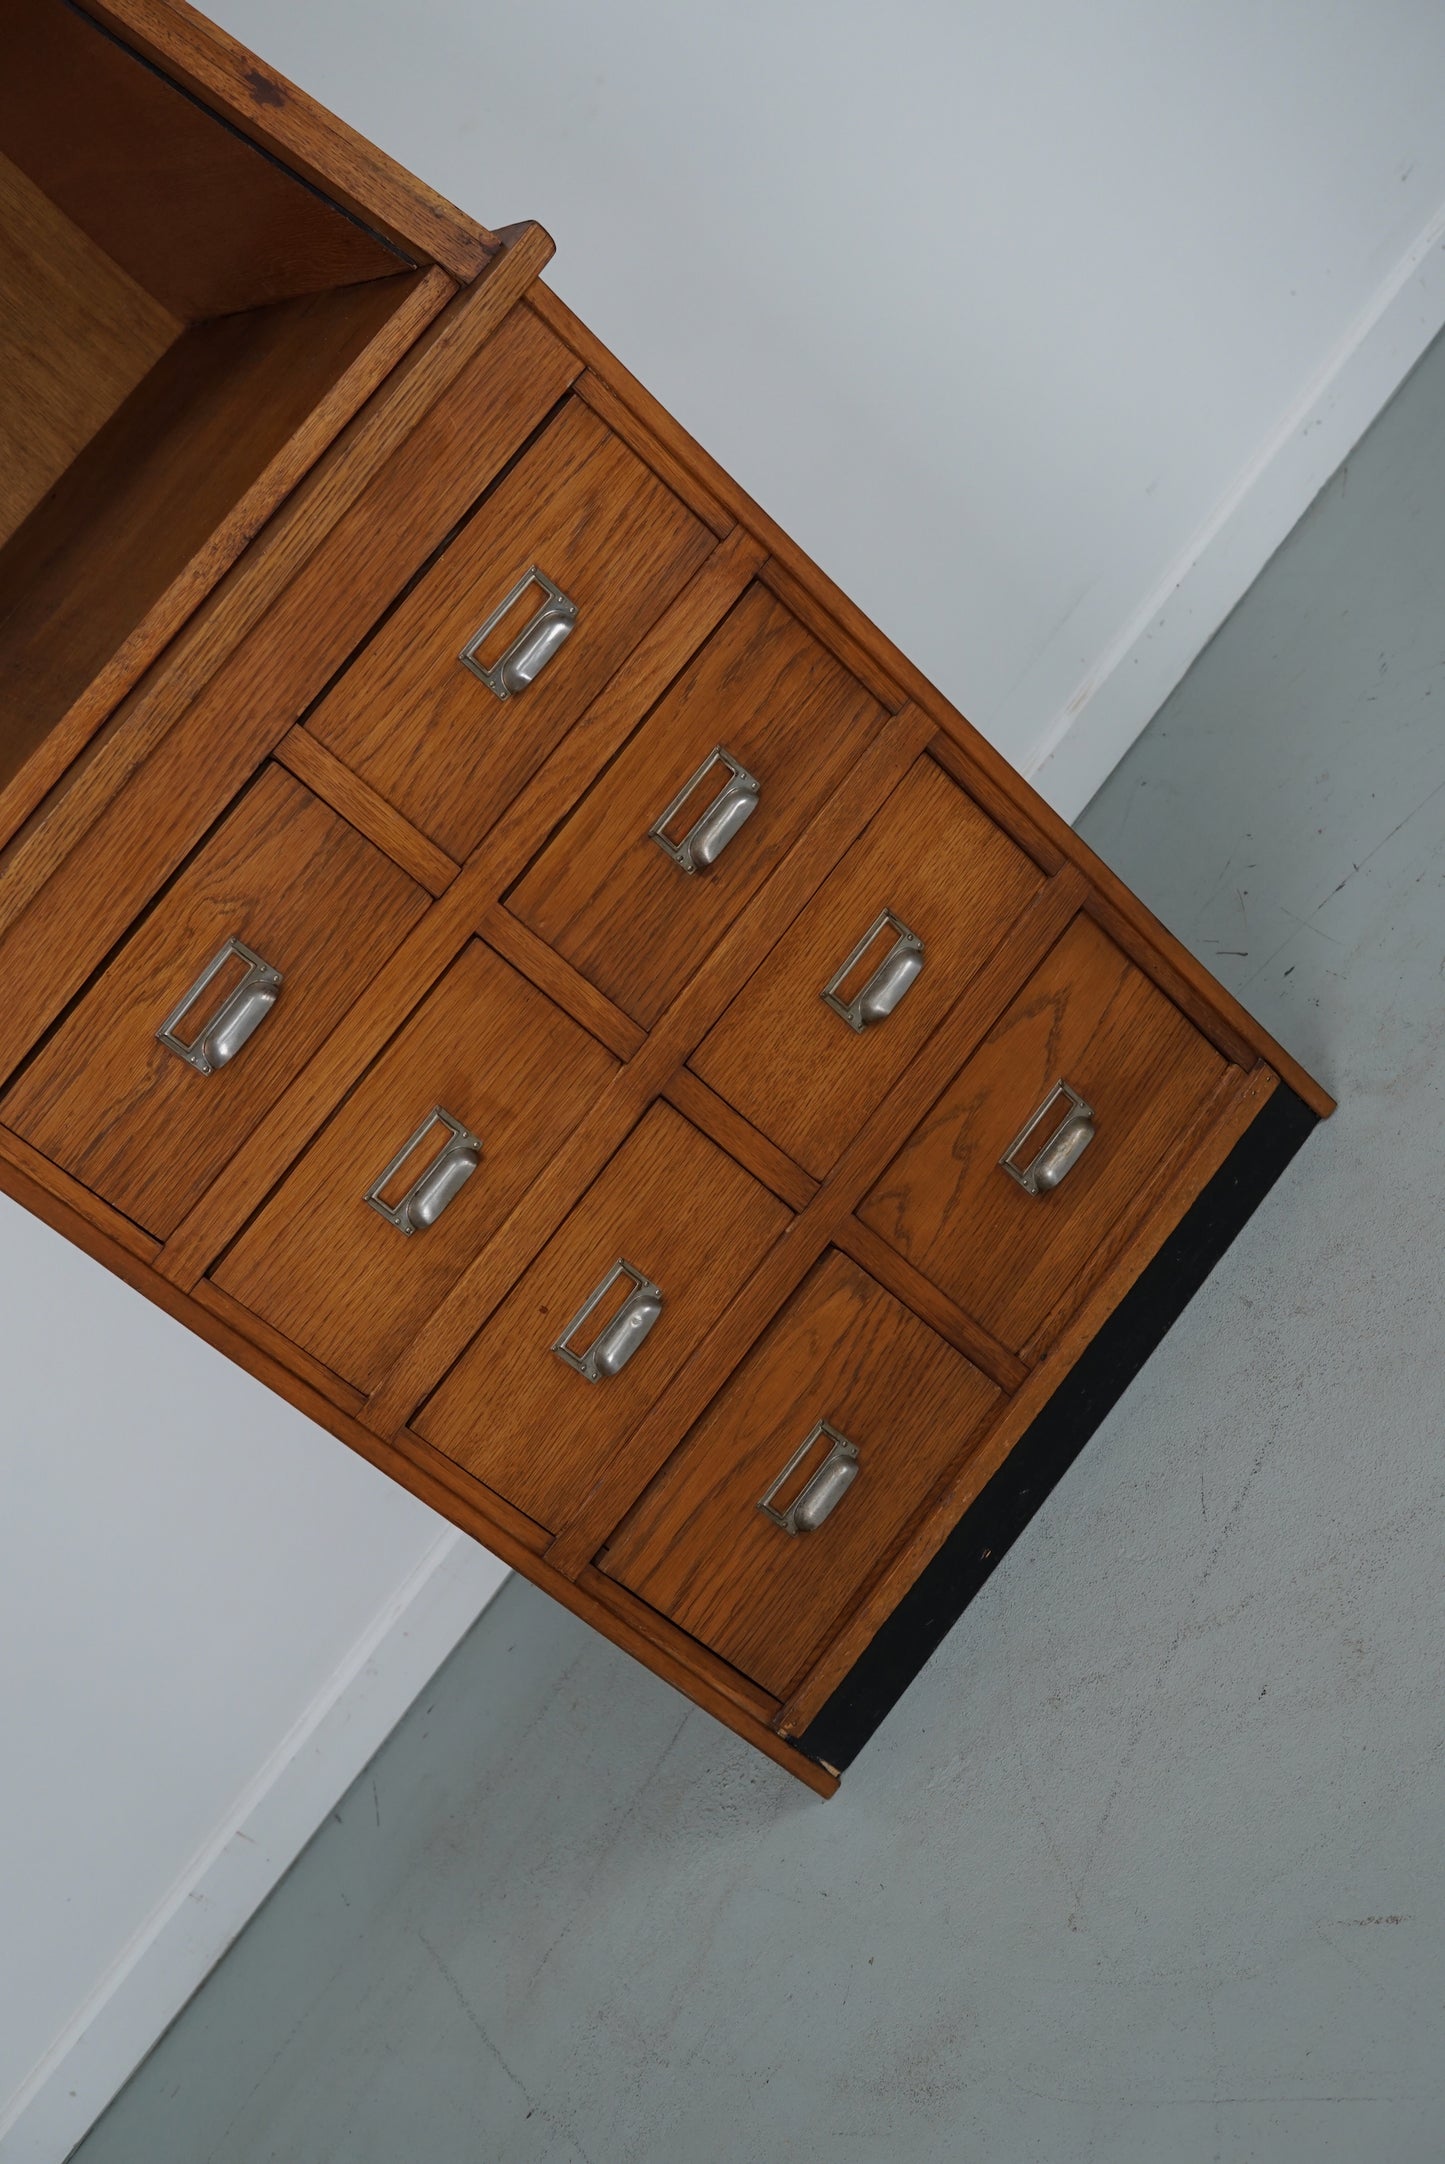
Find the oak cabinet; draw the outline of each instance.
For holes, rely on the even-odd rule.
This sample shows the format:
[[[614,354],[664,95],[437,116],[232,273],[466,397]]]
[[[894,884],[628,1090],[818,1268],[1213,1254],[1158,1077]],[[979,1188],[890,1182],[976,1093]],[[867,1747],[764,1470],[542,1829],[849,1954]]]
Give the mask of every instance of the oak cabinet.
[[[1330,1101],[546,289],[540,228],[488,232],[398,170],[178,0],[15,0],[0,107],[0,1184],[823,1794],[886,1713]]]

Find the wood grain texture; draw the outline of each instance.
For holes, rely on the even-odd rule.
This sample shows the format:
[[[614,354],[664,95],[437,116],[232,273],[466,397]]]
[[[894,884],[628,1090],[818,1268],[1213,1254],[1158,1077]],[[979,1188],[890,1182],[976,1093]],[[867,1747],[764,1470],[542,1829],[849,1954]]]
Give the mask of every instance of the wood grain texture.
[[[609,1544],[600,1568],[770,1691],[784,1698],[886,1560],[941,1480],[964,1459],[1000,1395],[994,1386],[848,1259],[833,1251],[821,1260]],[[858,1448],[858,1475],[826,1522],[812,1533],[790,1536],[757,1506],[819,1419],[826,1419]],[[827,1453],[821,1440],[778,1495],[779,1508],[796,1499]]]
[[[744,1351],[768,1325],[826,1247],[949,1076],[984,1037],[999,1012],[1024,985],[1078,910],[1083,882],[1067,867],[1041,890],[983,970],[830,1173],[807,1208],[796,1217],[639,1427],[631,1443],[626,1480],[609,1465],[600,1467],[589,1491],[579,1497],[575,1518],[547,1550],[553,1566],[573,1576],[593,1560],[635,1500],[641,1482],[654,1476],[735,1369]]]
[[[468,413],[467,373],[552,250],[541,228],[531,227],[493,263],[483,279],[409,345],[377,393],[345,428],[343,442],[299,483],[209,601],[202,591],[186,595],[195,612],[182,630],[155,609],[45,739],[47,747],[67,744],[66,758],[89,746],[22,837],[14,839],[58,779],[60,768],[35,755],[0,794],[0,932],[16,920],[41,886],[180,719],[212,675],[224,664],[410,433],[425,421],[443,391],[458,383],[457,405],[441,408],[449,422]],[[420,286],[412,307],[446,288],[440,272]],[[387,337],[407,330],[408,309],[392,317]],[[124,704],[100,741],[90,742],[122,697]],[[216,577],[230,568],[212,543]],[[551,342],[574,374],[581,363]],[[160,646],[176,633],[162,660]],[[342,399],[346,381],[332,395]]]
[[[30,758],[41,755],[31,791],[53,779],[80,746],[103,684],[125,676],[132,642],[153,651],[193,608],[452,290],[435,272],[330,292],[193,327],[179,338],[88,444],[0,554],[0,788],[18,777]]]
[[[80,1224],[129,1257],[148,1264],[154,1261],[160,1244],[19,1136],[0,1126],[0,1174],[8,1166],[25,1188],[7,1187],[17,1199],[73,1238],[72,1225]],[[40,1193],[53,1200],[63,1215],[56,1217],[43,1208],[37,1209],[33,1196]],[[92,1251],[83,1238],[78,1243],[88,1252]]]
[[[700,1336],[790,1220],[787,1209],[669,1107],[656,1105],[607,1166],[411,1427],[551,1531],[569,1519],[578,1489],[600,1457],[612,1463],[625,1456],[628,1436]],[[619,1256],[659,1285],[665,1301],[661,1318],[619,1374],[590,1383],[551,1351],[552,1345]],[[621,1286],[587,1326],[582,1350],[615,1312],[625,1289]]]
[[[669,1102],[796,1211],[806,1207],[817,1191],[817,1182],[686,1067],[680,1067],[672,1076],[661,1093]]]
[[[1087,917],[1068,931],[974,1056],[966,1063],[859,1208],[858,1215],[1011,1349],[1019,1350],[1080,1278],[1085,1266],[1152,1167],[1197,1118],[1227,1063]],[[1003,1171],[998,1161],[1053,1084],[1062,1078],[1094,1107],[1097,1138],[1054,1193],[1033,1197]]]
[[[505,804],[568,730],[716,545],[713,536],[584,406],[572,400],[543,432],[310,718],[311,731],[454,857],[466,858]],[[558,584],[578,608],[576,628],[534,684],[504,703],[457,658],[465,642],[533,566]],[[542,596],[517,607],[506,626],[514,637]]]
[[[480,941],[468,946],[223,1261],[213,1278],[220,1287],[347,1380],[368,1391],[378,1382],[603,1089],[616,1064],[608,1053]],[[483,1162],[435,1225],[408,1238],[365,1203],[366,1189],[436,1105],[481,1137]],[[398,1189],[422,1171],[444,1138],[441,1133],[409,1163]]]
[[[767,1724],[777,1701],[762,1709],[756,1689],[616,1587],[582,1591],[554,1571],[518,1531],[519,1517],[433,1450],[404,1436],[384,1443],[308,1381],[194,1297],[181,1292],[69,1200],[75,1185],[32,1152],[33,1173],[11,1157],[8,1139],[0,1129],[0,1190],[57,1231],[371,1463],[539,1586],[820,1796],[833,1795],[839,1780],[778,1737]],[[436,1468],[445,1467],[451,1478],[441,1479]],[[96,1214],[106,1209],[88,1197]]]
[[[487,915],[494,898],[536,850],[564,807],[607,759],[688,652],[704,637],[750,574],[751,551],[724,543],[499,823],[450,889],[372,988],[364,1009],[357,1010],[217,1182],[192,1217],[168,1243],[159,1266],[181,1286],[194,1284],[305,1146],[340,1096],[376,1054],[415,1003],[420,988],[431,984]]]
[[[1023,1360],[1003,1346],[879,1235],[855,1217],[843,1217],[832,1234],[837,1247],[1007,1393],[1020,1388],[1031,1372]]]
[[[38,898],[0,944],[0,1075],[5,1075],[123,933],[138,912],[344,660],[375,615],[406,581],[551,404],[557,376],[567,379],[570,357],[523,323],[514,337],[499,331],[500,349],[473,356],[444,407],[434,407],[328,530],[284,593],[138,765],[106,778],[107,799]],[[0,869],[0,905],[17,875],[28,886],[30,866],[10,862]]]
[[[342,1410],[355,1415],[364,1403],[363,1394],[213,1283],[204,1279],[192,1291],[196,1303],[282,1365]]]
[[[613,433],[629,446],[719,538],[725,538],[738,522],[699,482],[695,473],[679,460],[640,422],[634,412],[599,375],[589,369],[578,378],[574,391]]]
[[[1000,1467],[1113,1311],[1217,1171],[1279,1084],[1273,1072],[1262,1064],[1246,1075],[1236,1068],[1225,1071],[1230,1093],[1217,1118],[1190,1137],[1186,1163],[1176,1165],[1167,1204],[1141,1224],[1130,1247],[1114,1256],[1109,1272],[1094,1283],[1087,1299],[1018,1392],[1000,1408],[991,1427],[878,1578],[844,1627],[795,1689],[777,1721],[780,1733],[799,1736],[807,1727],[907,1590]]]
[[[655,1023],[837,786],[884,719],[884,710],[763,588],[748,592],[507,898],[512,911],[644,1027]],[[761,783],[759,807],[712,867],[689,876],[652,838],[648,829],[720,744]],[[706,809],[727,770],[717,767],[676,820],[680,832]]]
[[[510,235],[488,230],[396,163],[183,0],[85,0],[88,12],[253,140],[373,228],[416,256],[430,258],[465,283],[485,270]]]
[[[426,907],[426,895],[391,862],[285,773],[271,767],[243,798],[0,1102],[4,1122],[150,1232],[163,1239],[191,1208],[219,1169],[331,1032]],[[240,938],[284,975],[278,1004],[231,1066],[204,1077],[156,1040],[157,1029],[190,984],[230,937]],[[237,966],[199,1001],[181,1027],[187,1042],[197,1035],[241,974]]]
[[[394,274],[417,264],[262,152],[64,0],[7,0],[0,88],[0,148],[114,261],[179,319],[193,322]]]
[[[493,947],[622,1060],[633,1058],[645,1040],[645,1032],[552,949],[496,902],[485,911],[478,928]]]
[[[759,952],[765,952],[880,801],[897,771],[917,753],[928,726],[907,709],[885,728],[778,870],[714,951],[675,1004],[491,1243],[456,1286],[373,1397],[365,1418],[387,1434],[402,1426],[443,1376],[653,1098],[659,1094],[708,1025],[741,984]]]
[[[276,760],[391,857],[433,896],[441,895],[458,875],[461,867],[332,754],[304,727],[292,728],[276,749]]]
[[[771,1137],[815,1178],[823,1177],[977,970],[1008,926],[1043,882],[1043,875],[926,755],[907,776],[695,1053],[689,1063],[700,1076]],[[858,1033],[821,999],[822,989],[886,907],[924,941],[924,969],[890,1017]],[[894,934],[884,932],[843,987],[848,995],[888,951]]]
[[[797,581],[817,611],[814,627],[827,626],[844,663],[859,648],[883,681],[927,713],[956,747],[956,775],[984,807],[1050,874],[1066,862],[1083,872],[1100,894],[1125,914],[1150,956],[1166,963],[1322,1117],[1334,1110],[1333,1100],[1203,967],[945,697],[696,442],[543,282],[530,291],[527,304],[636,415],[640,424],[765,548],[771,563]]]
[[[0,545],[6,540],[180,333],[183,325],[122,271],[11,162],[0,155]]]

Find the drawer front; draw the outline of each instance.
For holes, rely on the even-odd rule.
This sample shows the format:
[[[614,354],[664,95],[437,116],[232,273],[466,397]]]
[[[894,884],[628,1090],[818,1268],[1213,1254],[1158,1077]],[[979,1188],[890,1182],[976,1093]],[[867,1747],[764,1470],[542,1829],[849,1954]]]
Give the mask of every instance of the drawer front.
[[[614,1058],[482,942],[472,942],[434,988],[213,1275],[220,1287],[357,1387],[372,1390],[616,1071]],[[375,1198],[415,1228],[409,1232],[366,1198],[413,1136],[415,1143]],[[475,1169],[465,1176],[468,1146],[455,1130],[475,1138]],[[400,1207],[408,1192],[416,1197],[409,1214]],[[437,1109],[455,1125],[430,1119]]]
[[[1042,873],[930,758],[920,759],[718,1023],[690,1062],[696,1072],[818,1179],[826,1174],[1044,879]]]
[[[574,1515],[579,1501],[790,1220],[787,1208],[666,1105],[652,1108],[512,1292],[416,1422],[416,1430],[545,1528],[558,1531]],[[561,1338],[579,1359],[597,1344],[615,1321],[625,1333],[629,1314],[646,1321],[636,1276],[617,1276],[585,1320],[568,1333],[568,1325],[620,1260],[661,1293],[661,1312],[621,1365],[592,1379],[552,1349]]]
[[[780,858],[799,836],[885,719],[884,710],[765,588],[753,586],[509,896],[509,907],[641,1025],[655,1022]],[[708,864],[685,870],[686,840],[712,813],[727,822],[729,802],[748,811]],[[696,776],[695,784],[664,830],[670,852],[650,830]],[[741,781],[726,759],[709,760],[720,747],[744,774]]]
[[[325,744],[454,857],[461,860],[715,547],[714,536],[584,404],[572,399],[510,470],[313,714],[308,725]],[[553,583],[575,617],[533,582],[512,604],[473,657],[491,670],[540,610],[533,679],[501,696],[458,657],[532,569]]]
[[[620,1529],[602,1562],[605,1571],[775,1696],[786,1697],[802,1678],[940,1483],[965,1457],[1001,1396],[996,1387],[848,1259],[834,1251],[820,1262]]]
[[[1094,1252],[1164,1157],[1199,1118],[1227,1067],[1222,1057],[1091,920],[1080,916],[929,1114],[857,1213],[1012,1350],[1022,1350],[1073,1304]],[[1034,1114],[1049,1103],[1037,1128],[1011,1155],[1021,1169],[1056,1135],[1068,1162],[1068,1130],[1078,1117],[1068,1096],[1049,1097],[1061,1083],[1090,1107],[1095,1136],[1052,1190],[1031,1192],[1000,1163]]]
[[[159,1239],[169,1235],[280,1094],[297,1075],[427,907],[430,899],[398,867],[284,771],[269,767],[225,819],[4,1097],[0,1119]],[[220,965],[175,1022],[169,1047],[157,1033],[213,961]],[[226,949],[235,940],[283,980],[278,992],[247,957]]]

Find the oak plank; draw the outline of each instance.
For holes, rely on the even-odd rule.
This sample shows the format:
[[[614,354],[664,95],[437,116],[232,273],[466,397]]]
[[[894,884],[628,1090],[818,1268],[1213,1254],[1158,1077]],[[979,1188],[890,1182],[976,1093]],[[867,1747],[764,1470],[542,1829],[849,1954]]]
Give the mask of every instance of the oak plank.
[[[616,1588],[581,1590],[551,1570],[532,1542],[518,1533],[518,1516],[417,1439],[402,1436],[384,1443],[320,1390],[200,1301],[173,1286],[94,1219],[73,1207],[63,1175],[38,1158],[32,1175],[9,1154],[8,1139],[0,1129],[0,1189],[66,1237],[392,1479],[453,1522],[514,1568],[819,1795],[835,1793],[839,1778],[782,1740],[767,1722],[776,1701],[761,1702],[760,1694],[713,1657]]]
[[[159,661],[149,635],[129,640],[51,732],[90,747],[60,782],[35,759],[0,795],[0,934],[14,922],[109,803],[182,718],[209,678],[224,664],[403,443],[455,383],[461,412],[466,410],[466,373],[550,256],[553,244],[540,227],[531,227],[492,264],[485,277],[414,340],[369,401],[341,432],[334,448],[293,491],[208,600],[181,629]],[[569,355],[563,385],[581,366]],[[398,335],[408,328],[400,316],[391,319]],[[102,737],[94,734],[116,709]]]
[[[598,1473],[588,1492],[579,1497],[575,1517],[547,1549],[554,1566],[572,1576],[593,1560],[628,1510],[816,1261],[913,1125],[1078,914],[1083,883],[1068,867],[1040,891],[946,1019],[846,1151],[806,1209],[797,1216],[619,1454]]]
[[[464,950],[213,1272],[216,1284],[359,1389],[372,1391],[536,1178],[563,1138],[603,1092],[617,1063],[599,1044],[479,940]],[[480,1138],[480,1163],[440,1218],[428,1228],[408,1236],[366,1203],[367,1189],[437,1106]],[[394,1203],[435,1157],[448,1137],[438,1125],[399,1172],[383,1198]]]
[[[885,711],[763,587],[754,584],[569,817],[508,898],[508,908],[644,1028],[656,1023],[706,956],[818,812],[885,719]],[[757,808],[711,868],[688,874],[652,838],[651,825],[696,776],[719,744],[760,783]],[[727,770],[718,762],[677,817],[683,832],[721,789]]]
[[[700,1036],[850,841],[929,734],[929,726],[913,709],[891,719],[806,833],[717,947],[633,1059],[626,1065],[500,1232],[428,1321],[369,1404],[366,1418],[385,1434],[403,1425],[460,1354],[647,1106],[662,1090]]]
[[[10,0],[5,12],[4,69],[0,73],[0,146],[101,249],[177,317],[192,323],[425,267],[423,260],[393,245],[215,115],[68,0]]]
[[[635,1022],[501,904],[493,903],[483,914],[477,928],[494,948],[623,1060],[630,1059],[640,1048],[647,1034]]]
[[[158,1266],[180,1286],[193,1285],[299,1155],[338,1099],[363,1071],[484,918],[496,898],[535,852],[568,802],[625,738],[685,654],[701,641],[750,575],[754,555],[746,536],[722,545],[496,827],[409,940],[372,985],[365,1008],[352,1014],[168,1243]]]
[[[314,295],[187,328],[98,431],[0,553],[0,789],[14,789],[8,812],[37,803],[88,739],[122,689],[178,628],[455,289],[444,274],[435,271]]]
[[[1278,1077],[1262,1063],[1249,1073],[1227,1069],[1232,1095],[1224,1115],[1198,1133],[1190,1161],[1178,1171],[1168,1206],[1140,1225],[1130,1247],[1118,1255],[1021,1389],[1000,1409],[994,1425],[930,1509],[807,1676],[797,1685],[778,1719],[779,1733],[801,1735],[891,1612],[1004,1461],[1103,1324],[1215,1173],[1278,1085]]]
[[[1005,1347],[875,1232],[853,1215],[840,1220],[831,1234],[836,1245],[1007,1393],[1022,1386],[1030,1371],[1024,1361]]]
[[[185,1217],[223,1165],[364,992],[368,982],[428,907],[424,890],[283,770],[267,768],[0,1101],[0,1119],[161,1240]],[[238,938],[283,975],[275,1007],[230,1065],[204,1076],[156,1039],[159,1026],[229,938]],[[193,1042],[243,975],[234,961],[181,1023],[183,1041]]]
[[[567,1521],[580,1483],[624,1445],[630,1431],[790,1219],[787,1208],[669,1106],[654,1104],[409,1426],[550,1532]],[[553,1343],[620,1257],[661,1288],[662,1315],[619,1373],[591,1383],[552,1351]],[[612,1319],[627,1288],[622,1282],[587,1324],[579,1351]]]
[[[91,438],[179,335],[183,326],[72,223],[18,167],[0,154],[0,507],[0,545],[10,536]]]
[[[710,531],[581,403],[570,398],[395,610],[307,720],[312,732],[454,858],[465,859],[504,805],[550,753],[717,545]],[[533,684],[504,702],[459,661],[461,648],[534,567],[561,587],[578,611],[573,631]],[[518,633],[543,597],[536,587],[512,608],[489,661]]]
[[[332,753],[302,725],[292,728],[276,748],[276,760],[391,857],[434,897],[443,893],[460,872],[460,866]]]
[[[1071,1305],[1092,1257],[1159,1161],[1200,1118],[1228,1063],[1084,912],[1059,942],[971,1058],[963,1065],[860,1204],[857,1214],[998,1339],[1026,1360],[1049,1311]],[[1095,1138],[1055,1192],[1033,1195],[1001,1169],[1000,1158],[1058,1082],[1072,1086],[1094,1110]]]
[[[993,949],[1013,919],[1042,884],[1044,876],[926,753],[914,766],[691,1057],[692,1068],[813,1176],[821,1179]],[[824,987],[886,908],[923,942],[923,969],[893,1013],[876,1025],[856,1032],[822,997]],[[891,948],[895,934],[885,927],[840,988],[852,997]]]
[[[399,246],[439,264],[461,282],[470,282],[485,270],[508,237],[477,223],[359,134],[184,0],[86,0],[87,10],[204,103],[213,106],[254,141]]]
[[[834,1250],[819,1262],[610,1540],[598,1567],[771,1693],[785,1699],[905,1533],[941,1479],[966,1459],[1001,1394],[994,1385],[851,1261]],[[817,1422],[827,1419],[858,1451],[854,1481],[823,1525],[805,1537],[791,1537],[758,1507]],[[776,1498],[779,1509],[795,1499],[826,1457],[828,1440],[822,1437]]]
[[[63,865],[0,944],[0,1072],[5,1075],[87,976],[343,661],[371,622],[554,401],[556,385],[568,379],[571,358],[521,319],[477,356],[447,402],[432,409],[334,525],[267,615],[255,626],[71,850]],[[0,871],[0,901],[10,886],[14,865]]]
[[[866,655],[882,677],[927,713],[955,747],[957,777],[1048,872],[1070,863],[1129,919],[1149,955],[1177,969],[1198,995],[1322,1117],[1335,1108],[1329,1095],[1223,988],[984,737],[680,425],[541,280],[529,294],[527,304],[630,409],[681,465],[766,548],[769,559],[792,577],[833,624]]]
[[[818,1190],[816,1181],[696,1075],[689,1066],[679,1067],[661,1091],[666,1100],[717,1142],[794,1210],[805,1208]]]

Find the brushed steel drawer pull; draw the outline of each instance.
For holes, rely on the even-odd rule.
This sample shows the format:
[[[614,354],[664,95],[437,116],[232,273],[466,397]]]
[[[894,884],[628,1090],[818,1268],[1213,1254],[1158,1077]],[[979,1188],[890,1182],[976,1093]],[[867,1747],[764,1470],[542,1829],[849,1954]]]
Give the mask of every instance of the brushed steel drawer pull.
[[[860,1033],[890,1016],[922,972],[925,959],[924,944],[893,911],[884,908],[822,990],[823,1001],[854,1030]],[[852,999],[843,1000],[840,991],[881,933],[891,928],[896,937]]]
[[[578,608],[558,586],[533,565],[464,645],[459,657],[462,663],[485,683],[498,699],[505,700],[526,689],[549,663],[576,626]],[[527,591],[535,584],[546,596],[527,623],[494,663],[485,665],[479,656],[489,635]]]
[[[585,1301],[550,1349],[591,1383],[614,1376],[631,1360],[662,1314],[664,1302],[662,1292],[643,1272],[619,1257]],[[579,1351],[571,1344],[619,1278],[627,1278],[632,1289],[617,1312],[601,1329],[585,1351]]]
[[[482,1149],[480,1139],[439,1105],[431,1111],[364,1194],[367,1203],[406,1236],[432,1226],[479,1167]],[[446,1130],[450,1138],[394,1205],[382,1199],[385,1190],[415,1150],[429,1137],[437,1124]]]
[[[208,1075],[229,1064],[274,1008],[283,983],[283,975],[237,938],[227,940],[156,1031],[158,1040],[202,1075]],[[228,962],[234,958],[247,964],[245,974],[223,1001],[210,1021],[187,1043],[177,1032],[185,1015]]]
[[[721,745],[717,746],[649,829],[649,835],[683,871],[690,874],[712,865],[755,811],[760,799],[761,784]],[[671,838],[666,831],[700,785],[711,775],[719,764],[727,769],[729,779],[680,839]]]
[[[758,1508],[788,1535],[797,1535],[817,1530],[831,1514],[860,1472],[858,1448],[825,1419],[819,1419],[759,1501]],[[790,1505],[781,1511],[774,1507],[774,1499],[822,1438],[831,1444],[825,1457]]]
[[[1057,1188],[1095,1138],[1094,1112],[1081,1095],[1062,1079],[1052,1087],[1000,1160],[1001,1167],[1033,1196],[1042,1196]],[[1024,1155],[1052,1114],[1056,1117],[1031,1158]]]

